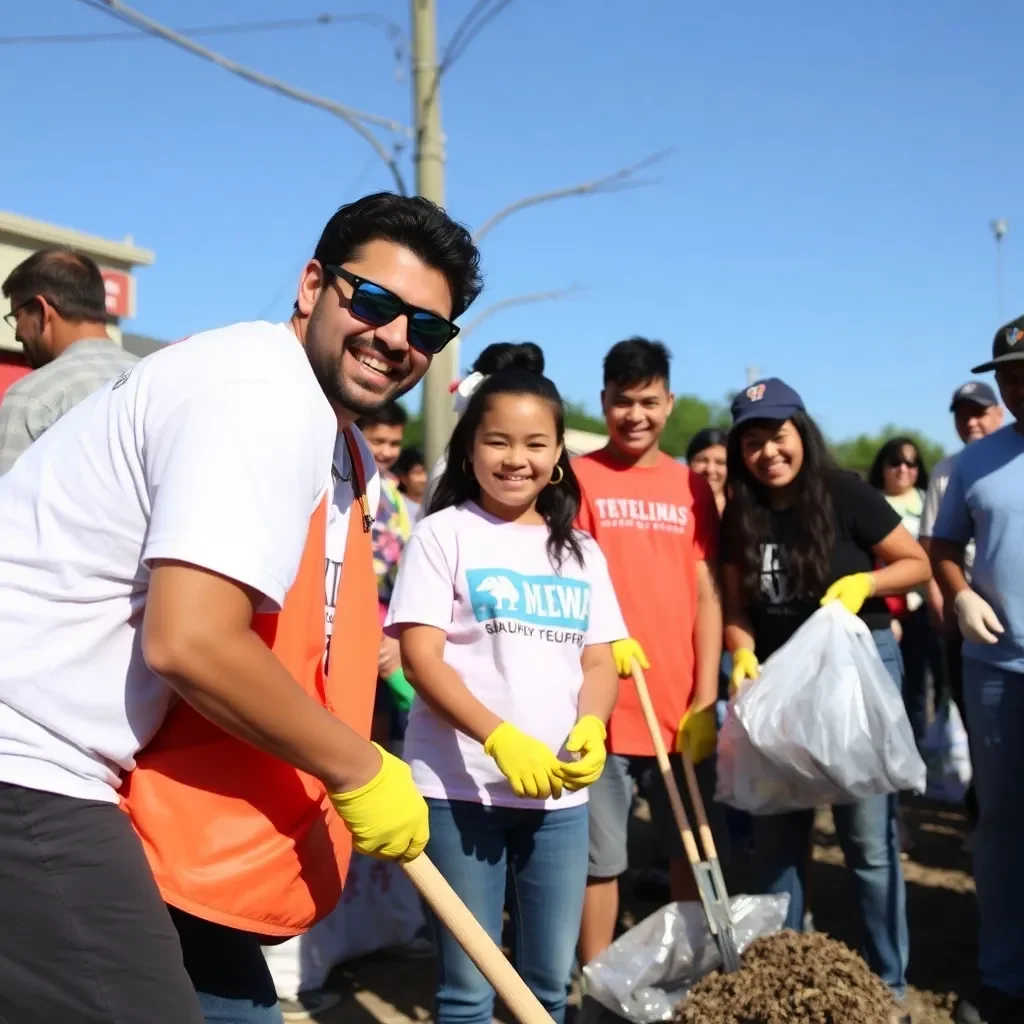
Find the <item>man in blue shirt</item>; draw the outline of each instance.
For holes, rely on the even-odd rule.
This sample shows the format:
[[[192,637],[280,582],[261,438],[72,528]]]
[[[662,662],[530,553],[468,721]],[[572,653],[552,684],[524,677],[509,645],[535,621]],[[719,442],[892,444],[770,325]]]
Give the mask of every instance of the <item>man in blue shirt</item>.
[[[979,811],[974,862],[979,913],[979,970],[981,987],[973,1003],[962,1000],[954,1017],[958,1024],[997,1024],[1020,1019],[1024,1011],[1024,879],[1019,856],[1024,835],[1024,630],[1024,316],[997,331],[991,361],[974,368],[975,373],[993,370],[1004,404],[1016,421],[965,448],[956,460],[932,535],[930,550],[934,571],[945,600],[954,606],[963,638],[964,690]],[[964,575],[964,550],[973,536],[976,547],[970,585]]]

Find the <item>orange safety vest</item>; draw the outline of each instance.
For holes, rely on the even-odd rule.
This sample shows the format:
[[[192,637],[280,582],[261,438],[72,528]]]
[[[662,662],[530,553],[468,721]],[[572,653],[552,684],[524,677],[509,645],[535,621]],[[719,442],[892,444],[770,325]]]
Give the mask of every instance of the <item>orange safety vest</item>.
[[[303,933],[337,906],[351,855],[351,835],[332,808],[322,782],[224,732],[186,703],[179,700],[124,782],[122,807],[129,813],[165,902],[201,919],[278,939]],[[325,496],[312,516],[298,573],[279,613],[255,615],[253,626],[303,690],[365,738],[369,736],[375,694],[380,636],[365,476],[356,444],[348,431],[344,432],[355,482],[328,664],[325,671],[325,541],[329,496]]]

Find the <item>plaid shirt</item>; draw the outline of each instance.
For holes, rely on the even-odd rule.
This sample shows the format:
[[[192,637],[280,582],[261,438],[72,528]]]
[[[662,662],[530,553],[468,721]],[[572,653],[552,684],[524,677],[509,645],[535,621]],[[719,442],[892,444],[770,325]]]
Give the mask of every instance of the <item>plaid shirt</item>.
[[[0,409],[0,475],[5,474],[29,445],[79,402],[135,364],[138,359],[109,339],[84,339],[73,344],[54,360],[11,385],[4,394]]]

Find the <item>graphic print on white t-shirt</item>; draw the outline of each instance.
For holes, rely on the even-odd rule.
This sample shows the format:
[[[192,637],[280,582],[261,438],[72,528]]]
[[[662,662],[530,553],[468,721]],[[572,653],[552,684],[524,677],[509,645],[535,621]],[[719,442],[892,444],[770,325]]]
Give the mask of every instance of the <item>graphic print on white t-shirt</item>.
[[[405,625],[429,626],[445,632],[444,662],[457,673],[476,698],[494,713],[559,754],[578,715],[578,697],[583,682],[582,647],[610,643],[627,635],[603,554],[592,537],[580,535],[583,565],[570,555],[557,570],[547,549],[548,528],[500,521],[471,502],[435,513],[419,522],[406,546],[388,612],[386,631],[396,637]],[[559,800],[540,801],[517,797],[479,741],[459,731],[420,700],[413,702],[403,751],[419,790],[425,796],[505,806],[566,807],[587,801],[587,792],[565,793]]]
[[[552,643],[573,643],[580,647],[585,645],[590,613],[590,582],[554,575],[524,575],[505,568],[467,569],[467,584],[476,621],[484,623],[489,635],[504,631]]]

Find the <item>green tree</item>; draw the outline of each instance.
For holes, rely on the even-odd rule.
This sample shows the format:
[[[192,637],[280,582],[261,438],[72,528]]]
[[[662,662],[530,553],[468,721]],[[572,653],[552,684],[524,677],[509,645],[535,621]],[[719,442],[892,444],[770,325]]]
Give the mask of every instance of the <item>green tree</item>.
[[[942,445],[929,439],[919,431],[889,424],[876,434],[860,434],[850,439],[830,444],[834,455],[842,467],[858,472],[866,478],[877,452],[888,439],[897,436],[908,436],[913,440],[929,470],[946,454]]]
[[[700,431],[712,426],[728,428],[730,418],[727,406],[714,402],[709,402],[693,395],[684,394],[676,396],[675,403],[662,436],[661,448],[667,453],[677,457],[682,457],[691,438]]]
[[[604,435],[608,432],[604,419],[588,413],[582,403],[574,402],[566,402],[566,428]]]

